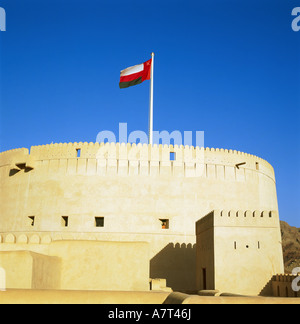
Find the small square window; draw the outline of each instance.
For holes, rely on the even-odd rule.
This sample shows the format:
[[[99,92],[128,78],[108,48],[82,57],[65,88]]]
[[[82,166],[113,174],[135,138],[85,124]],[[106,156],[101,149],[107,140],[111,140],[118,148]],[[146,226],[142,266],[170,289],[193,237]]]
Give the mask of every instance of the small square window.
[[[35,218],[35,216],[28,216],[29,220],[27,221],[29,221],[29,225],[32,226],[34,226]]]
[[[68,216],[62,216],[61,219],[61,226],[64,227],[68,227]]]
[[[161,228],[164,229],[169,229],[169,219],[160,219],[161,224]]]
[[[95,227],[104,227],[104,217],[95,217]]]

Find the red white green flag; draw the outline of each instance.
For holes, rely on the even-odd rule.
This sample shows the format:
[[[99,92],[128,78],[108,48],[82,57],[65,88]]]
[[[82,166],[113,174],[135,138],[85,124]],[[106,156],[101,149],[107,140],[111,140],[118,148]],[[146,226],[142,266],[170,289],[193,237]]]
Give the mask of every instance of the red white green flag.
[[[121,88],[125,88],[139,84],[146,80],[149,80],[151,77],[151,70],[152,58],[144,63],[129,67],[125,69],[120,72],[120,78],[119,87]]]

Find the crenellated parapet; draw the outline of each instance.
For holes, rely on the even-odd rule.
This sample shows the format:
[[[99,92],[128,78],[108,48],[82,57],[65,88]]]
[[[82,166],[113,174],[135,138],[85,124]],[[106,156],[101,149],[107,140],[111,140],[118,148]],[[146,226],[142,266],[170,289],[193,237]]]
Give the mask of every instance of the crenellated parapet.
[[[265,211],[254,210],[256,211],[244,210],[212,210],[209,214],[197,221],[196,228],[199,231],[203,231],[210,227],[227,227],[231,228],[236,227],[240,228],[244,227],[251,228],[279,228],[279,216],[277,211],[263,210]]]
[[[208,148],[178,145],[158,145],[114,143],[98,143],[76,142],[74,143],[60,143],[35,146],[31,147],[30,155],[28,149],[18,149],[0,153],[0,167],[7,166],[17,171],[23,168],[27,170],[42,167],[49,172],[56,172],[70,174],[105,175],[118,175],[122,176],[133,175],[142,175],[155,176],[159,175],[191,177],[204,177],[214,179],[240,181],[255,180],[260,173],[275,180],[273,167],[266,161],[256,156],[234,150]]]
[[[273,296],[280,297],[292,297],[296,298],[296,297],[300,298],[299,281],[300,283],[300,272],[297,274],[277,274],[273,276],[272,281]]]
[[[214,211],[214,216],[215,226],[231,226],[264,227],[279,227],[279,217],[277,211],[272,211],[266,210],[262,211],[254,210],[256,211],[245,210],[247,211],[239,210],[224,210],[220,211]]]
[[[300,272],[297,274],[278,274],[273,277],[273,281],[282,282],[292,283],[294,280],[300,276]]]

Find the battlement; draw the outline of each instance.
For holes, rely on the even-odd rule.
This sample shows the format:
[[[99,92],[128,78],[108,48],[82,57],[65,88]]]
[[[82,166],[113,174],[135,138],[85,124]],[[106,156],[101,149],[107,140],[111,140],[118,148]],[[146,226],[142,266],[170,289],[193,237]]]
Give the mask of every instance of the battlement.
[[[277,211],[257,211],[259,210],[252,211],[248,210],[244,211],[240,210],[214,210],[196,222],[196,226],[197,234],[199,234],[199,231],[204,231],[208,228],[217,227],[238,227],[259,228],[264,227],[275,228],[279,227],[279,217]]]
[[[0,153],[0,167],[10,165],[14,169],[16,164],[26,164],[26,161],[30,167],[38,165],[48,166],[48,170],[59,171],[64,170],[68,173],[108,175],[170,175],[190,177],[197,177],[201,176],[213,179],[244,181],[255,178],[255,174],[263,174],[269,177],[275,181],[274,171],[271,165],[266,161],[254,155],[233,150],[197,147],[179,145],[158,145],[114,143],[98,143],[77,142],[73,143],[58,143],[31,147],[30,155],[27,148],[12,150]]]
[[[272,281],[273,296],[280,297],[296,297],[300,298],[300,291],[298,291],[298,289],[293,289],[293,283],[298,288],[298,285],[300,273],[296,274],[277,274],[273,276]]]
[[[73,143],[58,143],[35,146],[31,147],[31,154],[35,155],[38,159],[65,158],[76,158],[79,150],[80,150],[80,158],[108,158],[142,160],[167,161],[169,160],[169,152],[176,153],[176,161],[184,161],[189,162],[201,160],[201,152],[212,153],[221,153],[230,154],[234,157],[240,157],[253,158],[260,162],[267,162],[261,158],[254,155],[230,149],[216,148],[208,148],[178,145],[171,145],[153,144],[155,145],[128,143],[113,143],[75,142]]]
[[[292,283],[295,279],[299,277],[300,273],[300,272],[297,274],[278,274],[274,275],[273,280],[274,281],[281,282],[285,282]]]

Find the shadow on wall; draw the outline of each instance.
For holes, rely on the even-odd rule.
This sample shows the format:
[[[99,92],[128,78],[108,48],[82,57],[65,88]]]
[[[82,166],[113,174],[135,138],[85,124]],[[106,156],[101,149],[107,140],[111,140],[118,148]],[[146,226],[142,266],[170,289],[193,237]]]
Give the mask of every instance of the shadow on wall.
[[[272,278],[268,281],[259,294],[259,296],[273,296],[272,286],[272,282],[275,277],[276,279],[276,276],[272,276]]]
[[[187,292],[191,292],[195,291],[196,285],[196,245],[189,244],[169,243],[157,254],[150,260],[150,278],[165,278],[167,282],[167,286],[172,288],[174,292],[175,291]]]

